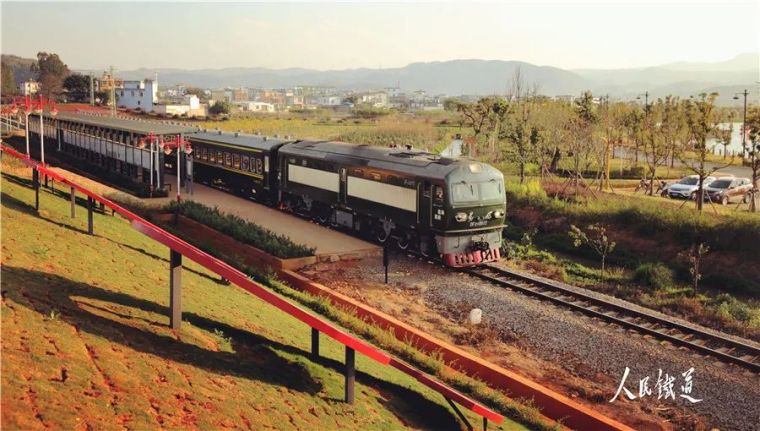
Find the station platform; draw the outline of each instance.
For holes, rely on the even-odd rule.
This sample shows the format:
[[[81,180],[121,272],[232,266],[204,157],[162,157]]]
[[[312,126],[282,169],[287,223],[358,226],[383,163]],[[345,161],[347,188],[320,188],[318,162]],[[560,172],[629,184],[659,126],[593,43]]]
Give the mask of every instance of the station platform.
[[[183,189],[181,195],[182,200],[191,200],[212,207],[216,207],[222,212],[235,215],[259,225],[276,233],[287,236],[294,242],[303,244],[316,249],[316,254],[319,261],[356,259],[368,256],[377,256],[382,255],[382,248],[377,245],[280,211],[234,195],[197,183],[193,187],[193,194],[189,195]],[[168,202],[175,199],[176,176],[166,175],[165,182],[172,185],[172,189],[169,193],[169,197],[157,199],[148,199],[149,202]]]

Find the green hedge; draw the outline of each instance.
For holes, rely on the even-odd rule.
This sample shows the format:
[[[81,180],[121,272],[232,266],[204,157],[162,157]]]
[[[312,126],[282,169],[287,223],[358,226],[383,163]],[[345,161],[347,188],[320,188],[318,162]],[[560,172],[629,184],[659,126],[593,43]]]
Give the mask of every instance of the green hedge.
[[[285,259],[310,256],[314,254],[315,249],[292,241],[289,237],[275,233],[256,224],[234,215],[220,212],[218,208],[212,208],[193,201],[184,201],[179,204],[179,210],[182,215],[227,235],[241,242],[251,245],[277,257]],[[177,203],[172,201],[165,210],[172,212],[176,211]]]

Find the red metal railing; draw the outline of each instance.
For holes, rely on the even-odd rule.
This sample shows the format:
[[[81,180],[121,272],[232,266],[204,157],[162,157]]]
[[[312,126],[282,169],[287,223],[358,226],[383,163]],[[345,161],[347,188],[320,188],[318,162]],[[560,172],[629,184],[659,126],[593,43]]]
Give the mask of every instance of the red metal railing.
[[[327,335],[346,346],[348,359],[350,349],[357,351],[382,364],[391,366],[411,376],[424,385],[442,394],[449,402],[454,401],[484,418],[484,427],[487,419],[499,424],[505,418],[499,414],[433,378],[429,375],[395,358],[367,343],[347,333],[328,322],[291,303],[251,280],[242,272],[219,260],[149,222],[123,207],[66,178],[42,164],[8,147],[0,146],[0,152],[4,153],[19,159],[35,171],[71,188],[72,192],[77,191],[109,208],[129,220],[133,228],[169,248],[174,252],[186,257],[244,289],[250,293],[276,307],[308,325],[312,328]],[[464,418],[452,403],[451,405],[464,421]],[[351,357],[353,363],[353,351]]]

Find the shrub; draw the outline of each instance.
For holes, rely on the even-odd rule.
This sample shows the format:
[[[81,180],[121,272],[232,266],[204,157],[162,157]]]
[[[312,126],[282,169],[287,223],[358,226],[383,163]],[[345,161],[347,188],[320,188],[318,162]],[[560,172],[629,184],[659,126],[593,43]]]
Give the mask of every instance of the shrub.
[[[644,263],[638,266],[635,270],[633,278],[636,282],[654,289],[665,289],[673,283],[673,271],[669,268],[661,263],[657,262],[658,263]]]

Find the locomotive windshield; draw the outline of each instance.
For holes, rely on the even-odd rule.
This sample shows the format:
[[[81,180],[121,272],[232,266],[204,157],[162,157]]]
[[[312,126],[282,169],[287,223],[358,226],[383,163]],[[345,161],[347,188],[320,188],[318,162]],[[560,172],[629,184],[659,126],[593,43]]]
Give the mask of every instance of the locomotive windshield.
[[[456,183],[452,185],[452,204],[459,204],[475,203],[481,201],[492,201],[503,200],[503,192],[502,185],[500,181],[491,180],[491,181],[480,183]]]

